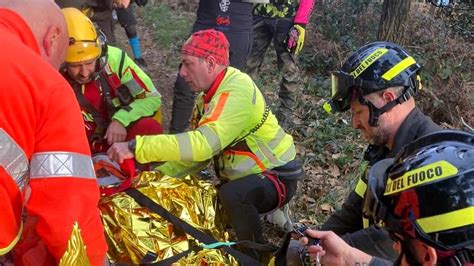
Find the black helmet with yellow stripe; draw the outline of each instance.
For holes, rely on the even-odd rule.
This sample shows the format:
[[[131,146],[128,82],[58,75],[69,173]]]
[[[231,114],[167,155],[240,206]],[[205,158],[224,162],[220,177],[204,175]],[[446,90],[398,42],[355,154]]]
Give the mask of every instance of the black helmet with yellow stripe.
[[[446,130],[427,135],[405,146],[398,154],[395,159],[387,159],[380,161],[371,168],[368,175],[368,188],[364,203],[363,214],[377,223],[382,222],[389,231],[400,239],[417,239],[438,250],[444,251],[474,250],[474,134],[460,131]]]
[[[333,72],[331,76],[332,86],[332,99],[324,105],[325,110],[329,112],[342,112],[348,110],[352,100],[357,98],[361,103],[369,107],[370,113],[369,124],[372,126],[378,126],[378,117],[383,113],[389,110],[394,106],[407,100],[411,97],[417,94],[418,90],[422,88],[419,80],[418,73],[421,67],[403,48],[396,44],[388,42],[374,42],[363,46],[358,49],[350,55],[339,71]],[[403,87],[404,91],[397,99],[381,108],[377,108],[363,97],[364,96],[375,92],[384,90],[392,87]]]

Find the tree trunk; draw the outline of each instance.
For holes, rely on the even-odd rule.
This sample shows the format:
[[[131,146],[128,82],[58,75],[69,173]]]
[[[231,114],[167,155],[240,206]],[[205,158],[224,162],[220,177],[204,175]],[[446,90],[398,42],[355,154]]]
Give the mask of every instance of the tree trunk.
[[[404,43],[404,38],[408,16],[410,10],[411,4],[411,0],[384,0],[382,13],[379,25],[378,38],[380,40],[390,41],[395,43],[402,44]]]

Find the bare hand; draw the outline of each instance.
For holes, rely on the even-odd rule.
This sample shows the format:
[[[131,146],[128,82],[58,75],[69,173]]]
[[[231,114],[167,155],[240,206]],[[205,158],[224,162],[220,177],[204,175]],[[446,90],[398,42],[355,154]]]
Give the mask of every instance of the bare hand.
[[[110,146],[114,143],[121,142],[125,141],[127,134],[126,128],[119,122],[115,120],[112,120],[108,127],[105,135],[104,138],[107,139],[107,142]]]
[[[321,259],[321,263],[325,265],[346,265],[344,264],[353,265],[356,263],[369,263],[372,257],[366,254],[361,251],[351,247],[342,239],[333,232],[331,231],[316,231],[309,229],[304,232],[311,237],[320,239],[321,246],[308,246],[308,252],[311,258],[314,260],[318,253]],[[308,238],[304,237],[299,240],[304,246],[308,242]]]
[[[309,236],[320,239],[321,246],[309,246],[307,250],[313,262],[314,261],[318,253],[321,259],[321,263],[325,264],[336,265],[343,265],[346,246],[349,247],[344,241],[331,231],[317,231],[309,229],[304,232]],[[302,237],[300,240],[301,244],[306,245],[308,242],[308,238]]]
[[[108,150],[107,153],[110,159],[115,161],[121,164],[125,159],[129,159],[134,158],[134,154],[132,153],[128,147],[128,142],[119,142],[121,143],[116,143],[111,146]]]

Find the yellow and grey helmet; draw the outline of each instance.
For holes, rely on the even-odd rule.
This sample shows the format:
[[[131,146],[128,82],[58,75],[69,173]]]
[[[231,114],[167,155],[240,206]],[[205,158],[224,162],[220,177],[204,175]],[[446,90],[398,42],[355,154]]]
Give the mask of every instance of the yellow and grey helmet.
[[[69,35],[69,46],[67,50],[65,61],[67,63],[76,63],[98,58],[102,55],[103,44],[93,24],[89,18],[79,10],[75,8],[63,8],[62,11],[67,23]]]

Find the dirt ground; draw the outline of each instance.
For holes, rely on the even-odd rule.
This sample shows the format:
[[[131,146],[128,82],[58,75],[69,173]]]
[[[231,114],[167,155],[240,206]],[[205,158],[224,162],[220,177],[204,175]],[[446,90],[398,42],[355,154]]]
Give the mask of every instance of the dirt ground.
[[[178,69],[169,69],[165,67],[167,58],[167,54],[160,49],[155,41],[153,41],[153,33],[151,29],[146,26],[141,16],[137,12],[138,28],[139,36],[142,48],[143,58],[146,60],[147,66],[145,70],[150,76],[162,97],[163,124],[166,131],[168,129],[170,120],[173,96],[173,85],[176,79]],[[132,54],[124,29],[119,24],[115,24],[115,32],[118,44],[119,47],[123,49],[133,58]]]

